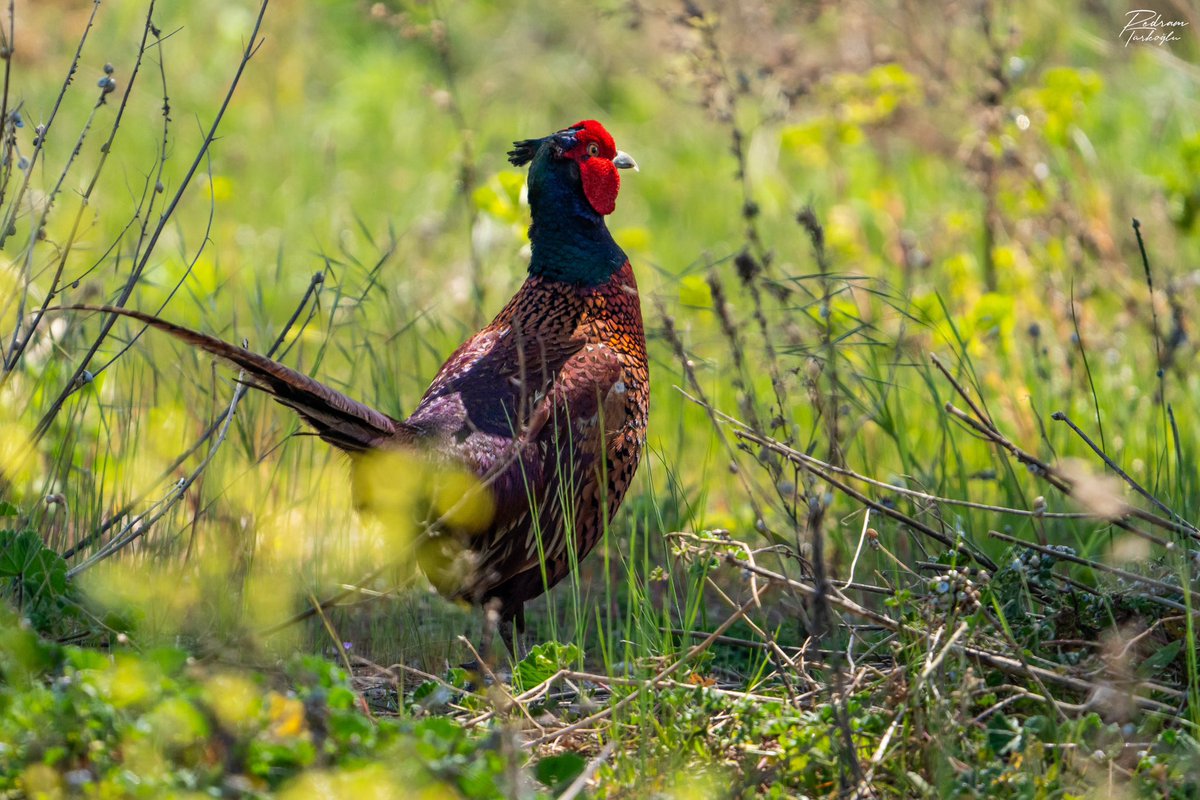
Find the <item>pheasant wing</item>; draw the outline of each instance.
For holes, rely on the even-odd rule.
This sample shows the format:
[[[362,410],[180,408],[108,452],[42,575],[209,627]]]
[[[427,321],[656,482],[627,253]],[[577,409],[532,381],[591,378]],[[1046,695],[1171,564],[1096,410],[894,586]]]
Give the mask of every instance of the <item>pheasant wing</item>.
[[[520,502],[506,503],[499,496],[497,506],[520,509],[507,520],[498,520],[485,541],[477,544],[482,575],[476,593],[503,595],[505,585],[522,594],[517,585],[530,579],[541,583],[543,566],[552,585],[569,561],[568,544],[578,553],[587,551],[599,530],[602,474],[609,439],[620,423],[624,402],[623,365],[617,353],[605,345],[589,345],[567,360],[548,394],[537,405],[521,438],[521,445],[541,462],[534,469],[524,468],[518,480],[504,482],[496,486],[497,493],[520,492]]]

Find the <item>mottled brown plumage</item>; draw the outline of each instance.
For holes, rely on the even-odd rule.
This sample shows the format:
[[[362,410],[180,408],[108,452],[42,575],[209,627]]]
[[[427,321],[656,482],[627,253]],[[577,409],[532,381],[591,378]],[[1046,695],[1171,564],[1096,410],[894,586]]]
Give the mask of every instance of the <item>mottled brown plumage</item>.
[[[418,562],[440,593],[477,604],[497,604],[502,623],[523,622],[522,605],[566,577],[573,561],[589,554],[630,486],[644,446],[649,403],[649,378],[640,303],[632,267],[605,227],[604,216],[613,210],[619,185],[617,168],[636,167],[598,123],[586,121],[547,137],[518,143],[509,157],[517,165],[530,162],[529,193],[532,215],[530,276],[493,322],[462,345],[441,368],[413,414],[404,422],[380,413],[278,362],[145,314],[114,308],[96,309],[136,318],[233,363],[245,371],[245,380],[294,410],[325,440],[356,457],[389,449],[418,450],[467,468],[484,482],[494,501],[494,515],[482,532],[439,526],[425,533],[418,547]]]
[[[522,604],[566,576],[573,556],[580,560],[595,546],[606,520],[615,513],[632,480],[644,445],[649,399],[648,368],[640,307],[632,268],[626,263],[608,282],[594,287],[573,287],[565,293],[561,282],[531,276],[495,320],[448,359],[408,422],[439,453],[450,453],[489,482],[497,508],[491,527],[481,537],[452,532],[428,539],[420,554],[423,569],[442,593],[480,603],[499,599],[502,620],[518,615]]]

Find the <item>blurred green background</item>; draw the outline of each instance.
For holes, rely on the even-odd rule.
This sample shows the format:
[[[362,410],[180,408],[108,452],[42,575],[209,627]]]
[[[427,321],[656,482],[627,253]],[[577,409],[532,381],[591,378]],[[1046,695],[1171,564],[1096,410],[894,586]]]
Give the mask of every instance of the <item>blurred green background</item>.
[[[757,406],[802,444],[820,439],[813,367],[823,354],[815,260],[795,213],[810,204],[823,224],[836,289],[828,314],[847,399],[839,448],[862,473],[976,498],[1027,502],[1040,490],[1011,472],[996,481],[993,451],[962,436],[950,452],[925,354],[938,351],[965,365],[1013,438],[1054,453],[1079,451],[1079,443],[1044,420],[1053,409],[1093,423],[1101,397],[1103,426],[1130,473],[1193,508],[1194,472],[1170,465],[1153,362],[1162,360],[1168,401],[1191,408],[1197,387],[1189,320],[1195,305],[1200,156],[1195,24],[1165,46],[1123,44],[1120,4],[692,3],[380,3],[283,1],[271,4],[256,48],[214,142],[134,288],[130,305],[265,351],[320,270],[327,271],[316,313],[285,360],[397,417],[412,408],[442,360],[520,285],[527,256],[521,174],[503,160],[512,139],[545,134],[582,118],[600,118],[643,169],[625,180],[611,227],[637,268],[652,346],[654,393],[648,460],[621,529],[653,533],[610,565],[621,583],[632,559],[666,560],[656,535],[683,527],[769,528],[790,539],[786,502],[760,524],[702,412],[679,395],[686,375],[661,334],[661,309],[674,319],[701,381],[721,408],[735,415]],[[148,49],[113,148],[85,209],[76,211],[132,71],[147,12],[141,3],[102,4],[33,178],[14,241],[33,242],[7,269],[11,286],[28,273],[31,302],[41,301],[68,240],[61,301],[112,301],[139,255],[139,225],[157,220],[162,204],[134,213],[159,179],[168,200],[179,186],[219,106],[256,19],[255,3],[164,5],[152,13],[163,40]],[[34,464],[10,479],[9,494],[23,502],[62,492],[72,505],[49,509],[51,545],[63,550],[132,498],[163,497],[162,471],[228,404],[229,385],[207,361],[152,333],[65,405]],[[356,564],[378,557],[349,509],[343,461],[306,437],[288,414],[252,396],[202,482],[134,548],[142,553],[240,552],[245,568],[290,538],[315,581],[334,551]],[[12,96],[25,120],[16,141],[23,154],[50,112],[92,3],[19,3]],[[96,322],[76,315],[45,326],[2,392],[15,432],[32,428],[69,376]],[[740,367],[714,312],[709,274],[721,281],[750,356]],[[740,252],[752,253],[768,286],[760,319],[733,263]],[[74,161],[68,161],[108,63],[117,84]],[[1149,242],[1159,291],[1151,303],[1129,219],[1139,217]],[[47,193],[70,163],[40,240],[28,239]],[[95,363],[105,363],[133,330],[121,323]],[[170,104],[167,159],[158,178],[165,92]],[[794,403],[770,403],[772,369]],[[1090,550],[1096,533],[1071,529],[1068,538]],[[1181,419],[1182,445],[1190,454],[1198,434]],[[967,511],[954,526],[980,527]],[[5,301],[6,329],[17,310]]]
[[[175,494],[214,446],[203,434],[231,402],[229,371],[157,334],[120,321],[88,366],[91,377],[54,410],[102,323],[90,314],[47,315],[19,359],[10,358],[32,308],[112,301],[130,286],[129,306],[266,352],[311,290],[316,290],[284,341],[283,361],[393,416],[405,416],[453,348],[500,309],[523,280],[527,257],[524,175],[504,160],[510,143],[595,117],[638,162],[608,223],[636,269],[651,348],[653,397],[647,455],[625,508],[579,573],[532,608],[533,637],[581,644],[567,660],[621,674],[679,656],[689,631],[709,630],[730,613],[716,587],[743,601],[745,585],[682,554],[664,535],[679,531],[727,530],[806,576],[813,555],[805,502],[822,510],[830,574],[845,579],[863,534],[863,508],[756,450],[730,448],[680,386],[797,448],[909,490],[1018,508],[1080,509],[942,412],[956,398],[929,360],[938,354],[1013,441],[1113,496],[1085,444],[1050,414],[1065,411],[1138,483],[1188,520],[1200,512],[1195,321],[1200,291],[1200,18],[1188,2],[1161,3],[1178,41],[1126,43],[1127,5],[1110,0],[919,3],[617,0],[516,3],[274,0],[217,135],[149,253],[150,235],[194,163],[252,34],[259,6],[249,0],[161,4],[129,97],[148,6],[129,0],[22,0],[14,6],[6,154],[0,209],[12,223],[0,252],[0,496],[81,581],[85,593],[8,591],[35,626],[57,638],[137,645],[168,640],[228,662],[251,662],[300,649],[416,665],[437,674],[468,657],[457,637],[479,631],[479,617],[435,598],[403,563],[378,572],[412,537],[354,514],[346,460],[303,432],[291,413],[251,393],[200,477]],[[1020,516],[908,498],[877,486],[868,493],[999,559],[1006,549],[986,534],[993,528],[1116,564],[1162,563],[1173,555],[1119,533],[1106,520]],[[867,547],[853,577],[923,593],[907,565],[944,556],[904,526],[874,515],[881,551]],[[625,786],[637,786],[646,762],[686,758],[671,709],[689,709],[690,698],[633,716],[641,757],[612,767]],[[262,630],[364,578],[376,594],[415,584],[397,600],[357,594],[353,605],[263,639]],[[821,763],[806,720],[796,728],[794,785],[830,787],[837,759],[823,731]],[[759,624],[792,644],[807,638],[803,612],[781,599],[756,611]],[[768,666],[760,651],[731,648],[713,666],[751,687]],[[824,261],[796,216],[808,206],[824,228]],[[395,471],[397,493],[419,491],[417,469]],[[1140,219],[1155,291],[1151,292],[1131,219]],[[135,537],[116,557],[88,561],[121,536]],[[59,94],[84,30],[89,34],[67,92]],[[1070,567],[1077,583],[1100,585],[1096,574]],[[898,797],[915,786],[898,766]],[[101,147],[123,107],[113,146]],[[101,95],[106,63],[116,90]]]

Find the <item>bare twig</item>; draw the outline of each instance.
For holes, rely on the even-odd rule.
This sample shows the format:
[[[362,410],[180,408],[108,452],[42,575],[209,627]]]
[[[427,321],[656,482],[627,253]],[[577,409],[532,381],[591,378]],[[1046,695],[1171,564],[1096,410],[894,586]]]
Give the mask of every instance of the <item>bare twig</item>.
[[[259,34],[270,0],[262,0],[259,11],[227,93],[197,153],[174,195],[163,211],[123,289],[113,305],[123,307],[129,299],[138,280],[146,268],[157,243],[195,175],[204,161],[243,74],[261,43]],[[66,384],[37,424],[32,437],[34,444],[43,438],[66,401],[83,384],[80,380],[92,358],[98,350],[116,321],[116,315],[111,315],[105,322],[100,332]],[[145,53],[147,36],[154,27],[148,15],[141,53]],[[110,151],[117,129],[115,125],[104,150]],[[126,99],[131,89],[127,88]]]
[[[1142,486],[1126,472],[1098,445],[1062,411],[1056,411],[1051,415],[1051,419],[1063,422],[1111,469],[1128,485],[1144,498],[1156,506],[1190,533],[1198,533],[1200,529],[1186,520]]]
[[[717,638],[743,617],[758,601],[758,596],[754,595],[710,634],[705,640],[694,646],[686,653],[622,699],[606,708],[565,727],[544,735],[529,744],[535,747],[558,739],[572,732],[589,727],[613,715],[624,708],[649,688],[657,685],[659,681],[670,676],[684,665],[709,648]]]
[[[1007,542],[1062,560],[1086,566],[1093,569],[1115,575],[1129,581],[1153,587],[1174,594],[1182,592],[1181,587],[1173,585],[1093,560],[1084,558],[1059,550],[1029,542],[990,529],[989,536]]]

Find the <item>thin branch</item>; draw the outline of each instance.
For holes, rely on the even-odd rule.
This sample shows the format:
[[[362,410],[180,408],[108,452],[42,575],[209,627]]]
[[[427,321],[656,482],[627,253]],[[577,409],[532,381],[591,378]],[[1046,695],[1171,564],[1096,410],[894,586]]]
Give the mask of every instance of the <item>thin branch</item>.
[[[209,149],[216,138],[217,131],[246,68],[260,45],[259,33],[270,0],[263,0],[242,56],[228,90],[203,142],[176,192],[163,212],[149,240],[120,295],[113,305],[123,307],[131,295],[138,279],[144,271],[162,233],[182,199],[192,179],[204,161]],[[91,359],[99,349],[118,317],[111,314],[104,323],[100,332],[64,388],[38,423],[32,438],[35,444],[43,438],[67,399],[83,384],[81,380]],[[105,146],[105,153],[111,150],[112,139],[116,136],[116,127]],[[146,37],[152,27],[148,16]]]

